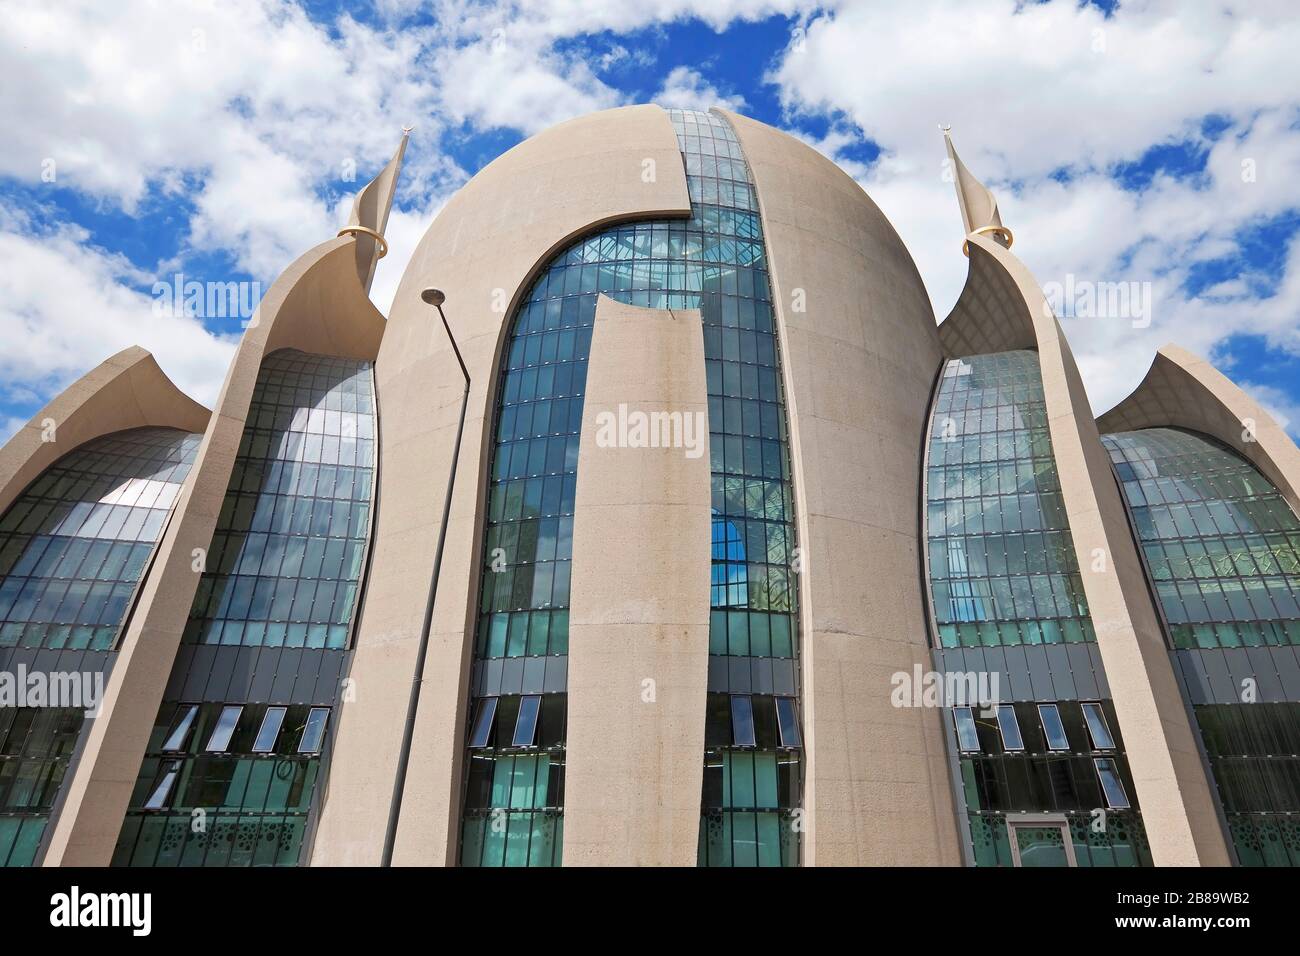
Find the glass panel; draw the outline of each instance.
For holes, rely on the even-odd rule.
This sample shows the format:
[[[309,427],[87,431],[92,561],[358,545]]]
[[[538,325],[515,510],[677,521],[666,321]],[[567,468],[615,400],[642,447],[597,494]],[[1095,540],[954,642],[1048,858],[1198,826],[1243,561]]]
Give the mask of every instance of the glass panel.
[[[746,695],[732,695],[730,699],[732,720],[733,745],[739,747],[754,747],[756,743],[752,698]]]
[[[257,753],[266,753],[273,752],[287,709],[283,707],[268,707],[260,727],[252,750]]]
[[[525,696],[521,700],[517,719],[514,730],[512,745],[516,747],[531,747],[534,743],[540,707],[540,696]]]
[[[313,355],[285,348],[262,359],[241,438],[182,640],[192,643],[301,649],[305,668],[323,673],[346,651],[370,527],[375,430],[372,370],[369,362]],[[114,863],[136,865],[298,865],[313,800],[330,709],[288,704],[282,697],[267,704],[237,700],[197,706],[165,702],[145,756],[114,856]],[[167,754],[183,754],[165,814],[145,805],[156,796]],[[187,814],[191,807],[220,808],[201,832],[193,831]],[[210,657],[178,656],[177,667],[189,667]],[[123,556],[126,563],[146,560],[148,553]]]
[[[306,725],[298,749],[298,753],[318,753],[321,749],[329,711],[324,708],[312,708],[309,713]]]
[[[230,743],[243,708],[239,706],[224,706],[222,710],[205,749],[210,752],[221,752],[226,750]]]
[[[85,718],[83,709],[75,708],[0,707],[0,867],[26,867],[34,863],[49,814],[58,794]]]
[[[368,533],[373,481],[374,408],[372,370],[367,362],[319,356],[286,349],[270,354],[262,362],[235,464],[184,638],[187,642],[249,646],[258,645],[344,649],[356,599]]]
[[[1017,824],[1012,828],[1019,852],[1019,865],[1023,867],[1063,867],[1069,865],[1064,839],[1063,827],[1059,825],[1035,826]]]
[[[56,461],[0,516],[0,647],[112,649],[140,577],[191,466],[202,436],[173,429],[150,427],[117,432],[87,442]]]
[[[1070,749],[1068,737],[1061,719],[1057,706],[1053,704],[1043,704],[1038,707],[1039,715],[1049,749],[1057,751],[1065,751]]]
[[[168,764],[162,777],[149,797],[145,802],[144,808],[150,810],[157,810],[165,808],[172,789],[179,774],[181,766],[180,762],[173,762]]]
[[[1097,758],[1094,762],[1100,779],[1107,806],[1112,809],[1127,809],[1130,805],[1121,780],[1116,762],[1111,758]]]
[[[472,730],[469,747],[477,749],[487,747],[491,734],[493,722],[497,707],[498,697],[487,697],[479,700],[475,721]]]
[[[1245,457],[1204,435],[1171,428],[1152,428],[1103,436],[1142,547],[1143,556],[1169,626],[1169,638],[1174,647],[1231,647],[1300,642],[1300,547],[1300,521],[1277,490]]]
[[[791,698],[777,697],[776,702],[777,716],[781,745],[785,747],[794,748],[803,747],[799,727],[795,700]]]
[[[1083,703],[1082,708],[1089,733],[1094,749],[1101,750],[1108,750],[1115,749],[1115,743],[1110,731],[1100,704],[1096,703]]]
[[[976,727],[971,707],[956,707],[954,712],[959,748],[963,752],[979,752],[980,746]]]
[[[1026,350],[953,359],[945,366],[932,413],[925,481],[928,568],[939,640],[943,647],[1053,643],[1092,635],[1071,533],[1062,507],[1060,483],[1052,449],[1038,355]]]
[[[1208,650],[1300,643],[1300,521],[1273,484],[1238,452],[1205,435],[1173,428],[1152,428],[1103,436],[1139,541],[1144,565],[1164,612],[1168,640],[1174,648]],[[1300,725],[1288,711],[1295,703],[1201,705],[1193,708],[1237,855],[1244,865],[1300,865],[1300,840],[1290,816],[1300,803]],[[1119,781],[1102,777],[1103,787]]]
[[[1014,709],[1011,705],[998,705],[997,710],[997,723],[1001,736],[1004,749],[1008,751],[1019,751],[1024,749],[1024,743]]]
[[[185,705],[178,713],[178,718],[167,738],[162,748],[164,751],[175,752],[184,751],[189,733],[198,712],[198,705]]]
[[[723,117],[676,108],[668,111],[685,164],[692,216],[685,220],[617,223],[576,240],[546,263],[512,317],[495,399],[494,448],[491,456],[475,659],[565,654],[577,455],[586,375],[597,294],[645,308],[700,310],[703,319],[713,489],[710,654],[780,659],[780,695],[798,699],[797,577],[790,570],[795,535],[780,364],[761,223],[747,166],[734,132]],[[751,819],[740,825],[754,836],[735,854],[728,834],[726,862],[761,861],[759,829],[769,824]],[[721,830],[731,834],[734,820],[704,812],[714,829],[701,842],[702,863]],[[798,835],[782,819],[781,860],[796,859]],[[544,713],[541,727],[559,767],[563,766],[564,727],[552,738]],[[790,812],[800,803],[798,772],[780,795],[781,811]],[[782,729],[772,707],[773,726],[768,751],[776,753]],[[720,766],[719,747],[708,748],[705,765]],[[563,669],[564,661],[546,661],[546,672]],[[556,817],[556,864],[563,818]],[[482,759],[507,759],[497,750]],[[797,719],[784,732],[798,735]]]

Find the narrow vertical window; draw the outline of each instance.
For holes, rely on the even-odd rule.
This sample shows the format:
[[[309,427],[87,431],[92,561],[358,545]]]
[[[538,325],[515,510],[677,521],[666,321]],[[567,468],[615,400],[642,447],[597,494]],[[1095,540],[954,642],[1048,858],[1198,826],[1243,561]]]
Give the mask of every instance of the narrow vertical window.
[[[269,753],[274,751],[276,742],[287,711],[286,707],[268,707],[265,713],[253,746],[253,753]]]
[[[1013,705],[999,705],[997,709],[997,721],[1005,751],[1023,751],[1025,747],[1014,709]]]
[[[217,722],[205,748],[206,752],[224,752],[228,748],[243,709],[242,706],[224,706],[221,711]]]
[[[162,749],[167,752],[179,752],[184,750],[198,709],[198,705],[186,705],[178,710],[177,717],[170,730]]]
[[[981,750],[977,730],[971,707],[957,707],[953,709],[959,748],[962,753],[975,753]]]
[[[525,696],[521,700],[513,735],[512,746],[517,747],[532,747],[534,743],[540,706],[540,696]]]
[[[167,764],[165,771],[144,805],[144,809],[157,810],[165,808],[172,789],[180,772],[181,761],[172,761]]]
[[[1037,707],[1049,750],[1056,751],[1068,751],[1070,747],[1068,738],[1056,704],[1042,704]]]
[[[1110,750],[1115,749],[1115,743],[1110,731],[1103,711],[1099,703],[1083,703],[1082,708],[1094,749],[1101,750]]]
[[[490,739],[497,707],[498,697],[486,697],[479,700],[469,744],[471,749],[481,749],[487,747]]]
[[[1108,808],[1113,809],[1128,809],[1130,804],[1121,780],[1116,761],[1112,758],[1095,758],[1094,763],[1097,771]]]
[[[326,723],[329,711],[325,708],[311,708],[298,749],[298,753],[318,753],[321,748],[326,727]]]
[[[789,748],[801,748],[802,744],[795,699],[785,697],[776,697],[776,704],[777,721],[780,736],[781,746]]]
[[[753,715],[752,697],[745,695],[733,695],[730,700],[731,706],[733,737],[733,745],[739,747],[756,747],[756,736]]]

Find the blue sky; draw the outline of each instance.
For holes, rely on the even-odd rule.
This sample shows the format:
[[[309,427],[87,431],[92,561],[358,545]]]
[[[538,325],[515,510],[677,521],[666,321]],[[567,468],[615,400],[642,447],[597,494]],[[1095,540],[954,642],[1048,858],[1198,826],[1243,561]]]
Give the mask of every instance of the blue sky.
[[[95,3],[0,0],[0,55],[22,82],[0,88],[0,257],[0,438],[8,435],[67,383],[126,344],[148,347],[182,388],[210,404],[240,331],[239,319],[171,314],[156,307],[153,289],[178,274],[201,281],[268,284],[297,255],[336,232],[352,194],[390,155],[405,123],[415,127],[373,297],[386,310],[407,257],[446,198],[496,155],[542,127],[594,109],[651,101],[674,106],[726,105],[799,136],[841,164],[885,211],[912,252],[941,320],[955,300],[965,275],[960,223],[937,126],[946,122],[967,165],[995,191],[1020,255],[1044,284],[1138,283],[1153,295],[1150,316],[1092,314],[1066,307],[1063,321],[1098,412],[1136,386],[1157,347],[1171,340],[1210,357],[1297,433],[1300,423],[1300,20],[1289,2],[1224,3],[922,0],[803,3],[798,0],[584,0],[385,0],[372,4],[252,0]]]

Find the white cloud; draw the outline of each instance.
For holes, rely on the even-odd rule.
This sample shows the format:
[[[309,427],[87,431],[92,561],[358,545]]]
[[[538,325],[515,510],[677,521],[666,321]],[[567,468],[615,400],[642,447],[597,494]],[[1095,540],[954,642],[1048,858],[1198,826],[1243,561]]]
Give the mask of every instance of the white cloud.
[[[212,335],[196,318],[155,314],[153,297],[129,286],[151,280],[122,257],[93,246],[85,229],[65,223],[34,231],[31,218],[20,210],[0,205],[0,262],[0,340],[6,344],[0,355],[0,376],[7,399],[24,401],[51,396],[120,349],[137,344],[151,351],[172,380],[192,397],[211,407],[235,347],[232,340]]]
[[[585,62],[575,57],[563,57],[549,51],[545,45],[505,32],[494,37],[439,53],[439,67],[456,80],[442,88],[441,105],[454,122],[472,122],[481,128],[509,127],[532,133],[578,115],[618,105],[623,96],[602,82]]]
[[[1265,336],[1274,347],[1300,352],[1300,243],[1289,248],[1282,276],[1232,276],[1192,302],[1178,290],[1196,262],[1237,256],[1236,232],[1296,205],[1299,178],[1300,22],[1286,0],[1192,6],[1163,0],[1126,1],[1111,18],[1072,0],[1046,2],[919,0],[906,4],[749,0],[436,0],[380,0],[381,23],[314,22],[291,0],[202,2],[0,0],[0,55],[17,81],[0,86],[0,114],[7,136],[0,171],[40,193],[44,160],[55,160],[59,184],[128,213],[175,204],[190,216],[166,262],[132,266],[74,227],[9,227],[0,240],[15,259],[7,260],[0,332],[33,365],[29,375],[0,362],[10,387],[43,393],[99,361],[128,333],[156,351],[165,369],[201,395],[216,392],[224,344],[190,322],[142,332],[138,267],[165,272],[194,252],[224,255],[265,283],[309,247],[334,234],[354,190],[389,157],[403,122],[416,125],[388,232],[391,251],[378,268],[371,298],[386,312],[404,265],[432,217],[465,175],[439,146],[450,137],[497,127],[532,132],[577,114],[628,101],[612,81],[622,65],[648,56],[621,35],[693,17],[713,28],[783,13],[799,28],[771,73],[791,127],[857,177],[894,223],[916,260],[942,318],[965,281],[960,222],[951,185],[943,180],[939,122],[950,122],[966,163],[995,189],[1020,254],[1042,282],[1148,280],[1160,293],[1150,328],[1134,329],[1128,321],[1069,319],[1065,322],[1096,408],[1106,408],[1136,384],[1157,347],[1170,339],[1210,356],[1235,331]],[[1188,139],[1210,151],[1205,175],[1194,182],[1159,177],[1141,192],[1123,190],[1112,178],[1113,164],[1138,158],[1152,145]],[[744,104],[685,65],[670,72],[654,98],[667,105]],[[66,308],[62,282],[50,280],[55,261],[72,267],[78,309]],[[1210,113],[1225,117],[1230,129],[1214,143],[1201,134],[1201,120]],[[871,165],[851,157],[864,136],[885,150]],[[19,342],[36,317],[53,330],[42,343]],[[819,137],[798,132],[808,115],[829,122]],[[358,168],[354,184],[340,174],[348,163]],[[21,272],[45,275],[44,290]],[[1248,159],[1257,175],[1242,181]]]
[[[1002,0],[976,6],[952,0],[917,0],[906,5],[852,4],[810,23],[804,44],[786,52],[772,74],[793,124],[810,114],[831,117],[837,131],[817,146],[838,159],[846,124],[878,143],[885,152],[871,167],[844,163],[890,218],[917,261],[941,320],[964,284],[966,261],[959,253],[962,229],[952,185],[943,177],[944,150],[937,124],[950,123],[964,162],[997,193],[1004,221],[1016,232],[1015,250],[1044,284],[1073,277],[1090,282],[1149,281],[1158,295],[1150,327],[1135,329],[1130,319],[1068,319],[1064,323],[1096,410],[1110,407],[1137,384],[1159,346],[1171,340],[1208,356],[1232,333],[1263,334],[1274,347],[1300,352],[1300,256],[1293,246],[1275,295],[1258,296],[1261,276],[1191,300],[1180,289],[1194,263],[1240,254],[1234,235],[1300,204],[1294,184],[1300,176],[1300,64],[1293,53],[1300,41],[1300,20],[1286,2],[1189,5],[1160,0],[1123,4],[1111,18],[1070,0],[1025,5]],[[1116,164],[1139,159],[1152,146],[1187,140],[1210,152],[1204,176],[1181,180],[1159,175],[1141,191],[1126,191],[1112,178]],[[1230,125],[1216,143],[1201,134],[1202,120],[1214,114]]]
[[[345,161],[363,170],[379,167],[393,150],[403,121],[421,119],[421,135],[436,139],[433,83],[415,64],[421,49],[419,32],[381,33],[342,18],[333,37],[294,5],[280,0],[228,0],[222,3],[74,2],[54,6],[35,0],[7,0],[0,9],[7,27],[0,36],[0,57],[22,81],[0,86],[0,111],[7,133],[6,149],[0,152],[0,172],[39,188],[45,161],[53,160],[57,182],[134,213],[156,187],[172,193],[163,202],[177,201],[183,187],[196,207],[186,242],[194,249],[231,251],[238,266],[267,281],[302,251],[332,234],[335,227],[317,191],[320,185],[337,181]]]
[[[1300,425],[1300,403],[1281,390],[1271,386],[1242,381],[1238,383],[1242,389],[1252,396],[1277,422],[1281,427],[1295,434],[1296,426]]]
[[[724,94],[711,84],[696,70],[683,66],[679,66],[670,71],[661,88],[652,98],[653,102],[665,108],[706,109],[716,106],[740,112],[745,106],[745,98],[738,94]]]
[[[660,0],[651,4],[640,0],[441,0],[433,5],[439,20],[450,34],[457,37],[498,35],[547,41],[609,31],[619,35],[649,26],[691,19],[699,20],[719,32],[737,20],[753,21],[780,14],[790,16],[828,4],[811,3],[806,0],[712,0],[704,4],[696,0]],[[385,0],[384,8],[397,20],[421,6],[419,0]]]

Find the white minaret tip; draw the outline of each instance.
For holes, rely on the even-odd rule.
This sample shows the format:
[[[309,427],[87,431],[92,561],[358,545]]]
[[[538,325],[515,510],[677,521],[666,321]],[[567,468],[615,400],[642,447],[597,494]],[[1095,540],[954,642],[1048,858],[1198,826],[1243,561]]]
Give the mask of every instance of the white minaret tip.
[[[957,155],[950,133],[951,126],[940,124],[951,165],[959,205],[967,238],[973,235],[988,234],[1003,247],[1009,248],[1013,240],[1012,232],[1003,225],[995,198],[992,192],[970,172]],[[963,242],[963,251],[967,253],[967,243]]]

